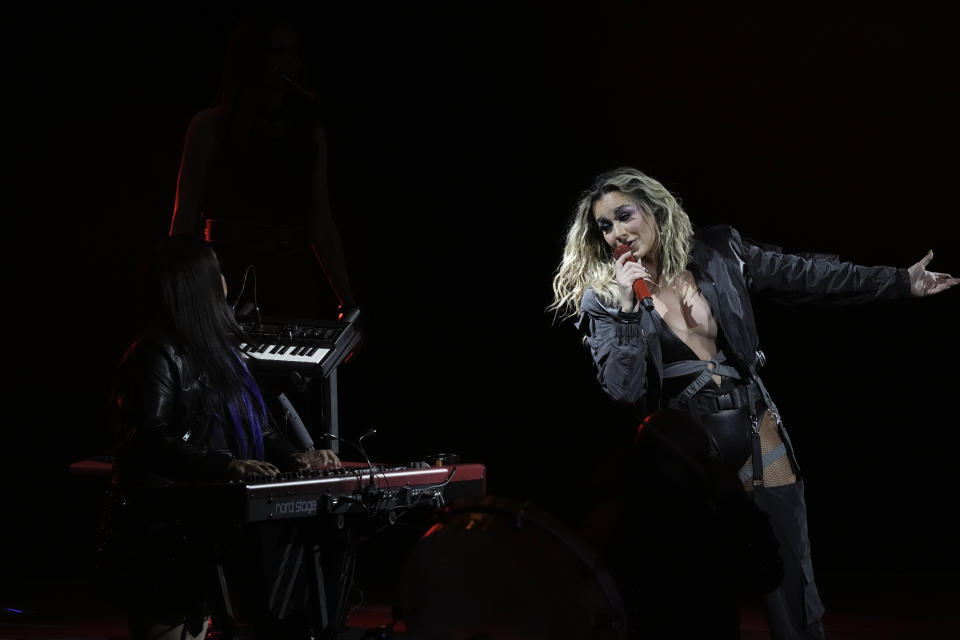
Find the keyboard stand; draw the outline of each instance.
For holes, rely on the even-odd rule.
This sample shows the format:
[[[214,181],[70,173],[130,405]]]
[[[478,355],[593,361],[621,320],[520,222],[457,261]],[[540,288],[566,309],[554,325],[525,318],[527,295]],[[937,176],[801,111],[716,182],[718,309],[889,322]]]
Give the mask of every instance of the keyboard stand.
[[[264,318],[255,323],[241,323],[253,346],[259,345],[263,351],[262,360],[258,360],[255,354],[260,353],[256,348],[249,352],[247,363],[256,378],[264,379],[269,377],[285,380],[284,385],[292,384],[297,390],[305,393],[316,375],[321,378],[323,432],[334,437],[328,445],[333,452],[339,454],[339,395],[338,372],[339,366],[348,359],[360,341],[360,333],[358,327],[359,309],[355,308],[345,314],[341,321],[334,323],[292,318]],[[287,344],[295,347],[312,346],[325,349],[322,353],[310,352],[310,356],[298,353],[284,351]],[[330,331],[336,331],[335,336],[330,336]],[[276,345],[273,349],[266,351],[271,345]]]
[[[338,378],[338,367],[332,370],[329,375],[324,378],[322,382],[322,390],[324,403],[323,418],[325,432],[336,437],[332,440],[327,444],[333,452],[339,455],[339,432],[339,405]]]

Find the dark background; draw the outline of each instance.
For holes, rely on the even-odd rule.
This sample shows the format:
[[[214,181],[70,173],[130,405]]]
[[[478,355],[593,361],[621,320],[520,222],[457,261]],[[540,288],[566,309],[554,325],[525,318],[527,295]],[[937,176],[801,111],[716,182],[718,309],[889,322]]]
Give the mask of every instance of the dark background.
[[[488,466],[490,494],[528,500],[574,523],[591,477],[609,453],[629,445],[633,424],[603,396],[572,326],[545,313],[572,203],[596,173],[625,164],[645,170],[678,195],[696,225],[731,224],[747,236],[792,250],[830,252],[862,264],[909,265],[934,248],[933,269],[960,274],[955,203],[957,80],[955,35],[945,17],[922,10],[887,9],[705,10],[665,3],[560,6],[323,3],[294,13],[308,44],[308,65],[323,108],[329,143],[331,200],[366,323],[365,345],[342,371],[341,433],[350,436],[374,426],[379,433],[366,441],[373,459],[397,463],[444,451]],[[214,102],[228,36],[241,10],[158,8],[18,10],[7,19],[3,146],[5,262],[7,488],[5,569],[18,575],[68,574],[85,565],[93,503],[66,470],[70,462],[105,452],[105,414],[111,375],[127,341],[131,275],[137,255],[168,229],[183,137],[190,116]],[[805,471],[815,563],[824,571],[960,572],[955,526],[957,326],[960,292],[933,299],[850,308],[787,308],[757,300],[761,337],[769,363],[763,374],[788,424]]]

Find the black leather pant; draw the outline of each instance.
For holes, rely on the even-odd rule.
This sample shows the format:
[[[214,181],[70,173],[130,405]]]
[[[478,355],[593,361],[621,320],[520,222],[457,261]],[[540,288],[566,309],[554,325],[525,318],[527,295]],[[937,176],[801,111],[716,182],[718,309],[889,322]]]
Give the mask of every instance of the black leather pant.
[[[799,481],[794,484],[775,487],[757,487],[753,492],[754,501],[769,517],[778,541],[784,568],[784,578],[781,586],[764,597],[765,611],[774,640],[789,639],[815,639],[825,637],[821,621],[824,610],[814,578],[808,534],[803,482]],[[751,411],[748,406],[699,416],[726,467],[738,472],[752,453],[751,428]]]

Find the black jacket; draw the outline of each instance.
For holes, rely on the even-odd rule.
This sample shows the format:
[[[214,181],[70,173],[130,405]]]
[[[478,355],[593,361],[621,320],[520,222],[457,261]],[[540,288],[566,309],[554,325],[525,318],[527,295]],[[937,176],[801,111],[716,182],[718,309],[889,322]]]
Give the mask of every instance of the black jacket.
[[[160,335],[149,335],[138,340],[129,348],[121,364],[114,394],[120,441],[116,467],[117,480],[121,485],[150,484],[167,481],[189,482],[227,480],[227,467],[234,458],[217,427],[217,420],[209,410],[211,395],[216,393],[184,348],[173,339]],[[284,471],[294,467],[292,457],[298,451],[270,428],[264,430],[264,456]]]
[[[908,270],[891,267],[866,267],[840,261],[836,256],[785,254],[778,247],[764,246],[742,239],[736,230],[728,226],[716,226],[697,232],[688,266],[709,305],[726,344],[724,351],[731,363],[749,377],[757,373],[760,343],[750,294],[763,294],[786,303],[817,302],[835,304],[850,304],[910,297]],[[663,367],[660,339],[653,319],[648,312],[621,313],[618,305],[606,306],[592,289],[588,289],[582,300],[580,317],[576,324],[587,340],[603,390],[616,401],[637,405],[644,414],[664,405],[667,399],[660,397]]]

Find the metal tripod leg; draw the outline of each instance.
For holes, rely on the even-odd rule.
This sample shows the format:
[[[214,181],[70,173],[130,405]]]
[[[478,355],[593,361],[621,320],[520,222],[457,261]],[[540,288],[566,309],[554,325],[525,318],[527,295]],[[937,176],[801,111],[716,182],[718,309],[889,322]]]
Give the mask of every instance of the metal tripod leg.
[[[349,531],[338,527],[338,539],[333,545],[328,538],[323,555],[327,561],[325,565],[332,569],[336,569],[336,574],[332,571],[328,574],[326,583],[328,596],[328,624],[317,637],[326,640],[334,640],[346,626],[350,594],[355,582],[357,546],[349,539]]]
[[[328,376],[323,379],[322,386],[324,405],[324,412],[323,410],[325,432],[330,434],[336,437],[340,436],[339,430],[338,381],[338,372],[335,367]],[[339,455],[339,441],[335,439],[328,443],[332,451]]]
[[[219,638],[223,640],[234,640],[239,638],[234,609],[225,574],[222,560],[219,556],[220,551],[218,547],[215,574],[216,583],[214,590],[215,596],[212,605],[214,625],[219,633]]]

